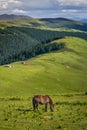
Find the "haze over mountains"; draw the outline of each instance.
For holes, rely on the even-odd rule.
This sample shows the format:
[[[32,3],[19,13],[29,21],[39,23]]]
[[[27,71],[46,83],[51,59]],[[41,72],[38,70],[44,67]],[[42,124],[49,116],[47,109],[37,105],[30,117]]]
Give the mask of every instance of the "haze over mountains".
[[[0,20],[11,20],[19,18],[19,19],[22,18],[32,18],[32,17],[24,15],[20,15],[10,14],[1,14],[0,16]],[[75,20],[73,21],[79,21],[85,23],[87,23],[87,19],[86,18],[84,19],[76,20],[72,19],[74,20],[69,19],[67,18],[60,17],[56,18],[42,18],[43,21],[47,21],[50,20],[48,21],[53,22],[53,20],[61,20],[68,21],[72,21]]]
[[[81,19],[81,22],[87,23],[87,19]]]
[[[1,22],[3,20],[8,22],[8,26],[10,22],[10,24],[12,24],[16,26],[18,24],[19,24],[18,27],[21,23],[22,26],[26,26],[29,25],[27,26],[40,27],[44,27],[49,28],[47,27],[52,28],[64,28],[75,29],[83,31],[87,31],[87,25],[86,23],[74,20],[60,17],[58,18],[44,18],[38,19],[23,15],[16,15],[12,14],[10,15],[6,14],[2,14],[1,16],[0,14],[0,18]],[[4,24],[2,23],[1,23],[2,25]]]

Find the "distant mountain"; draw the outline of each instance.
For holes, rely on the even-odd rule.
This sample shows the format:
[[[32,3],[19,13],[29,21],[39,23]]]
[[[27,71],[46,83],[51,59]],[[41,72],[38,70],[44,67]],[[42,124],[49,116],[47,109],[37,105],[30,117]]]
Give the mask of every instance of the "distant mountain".
[[[86,23],[87,23],[87,19],[82,19],[79,21]]]
[[[44,18],[40,20],[43,21],[44,21],[45,25],[51,28],[63,28],[74,29],[83,31],[87,31],[87,24],[85,23],[83,23],[79,21],[69,19],[65,18]]]
[[[9,15],[5,14],[0,16],[0,18],[4,20],[0,20],[0,65],[16,61],[23,60],[30,58],[36,55],[49,52],[54,50],[58,47],[56,44],[52,45],[52,43],[50,44],[47,44],[53,41],[53,40],[60,39],[66,36],[73,37],[78,37],[83,39],[87,39],[87,24],[85,23],[64,18],[49,18],[39,19],[31,18],[26,16],[14,15]],[[61,44],[59,48],[63,47],[64,45]]]
[[[0,23],[2,27],[11,26],[26,26],[31,27],[46,28],[52,28],[50,29],[58,28],[63,30],[68,29],[68,30],[71,29],[83,31],[87,31],[87,23],[86,23],[79,21],[74,20],[66,18],[46,18],[38,19],[27,16],[21,15],[16,15],[12,14],[8,15],[9,14],[2,14],[4,15],[0,15]],[[2,21],[3,19],[3,23]]]
[[[1,15],[0,16],[0,20],[12,20],[18,18],[31,18],[28,16],[20,15],[8,14],[3,14]]]
[[[62,21],[60,20],[65,21],[73,21],[70,19],[60,17],[58,18],[43,18],[40,20],[51,22],[58,21]]]

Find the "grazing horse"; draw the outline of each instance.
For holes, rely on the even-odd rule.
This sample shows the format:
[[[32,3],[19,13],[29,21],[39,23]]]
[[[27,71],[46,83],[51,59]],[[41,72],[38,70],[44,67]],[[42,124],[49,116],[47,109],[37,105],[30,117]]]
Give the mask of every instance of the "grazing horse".
[[[47,95],[35,95],[32,100],[33,108],[34,110],[38,110],[38,104],[45,104],[45,111],[47,111],[47,107],[49,103],[50,106],[50,109],[53,113],[54,107],[54,105],[52,99]]]

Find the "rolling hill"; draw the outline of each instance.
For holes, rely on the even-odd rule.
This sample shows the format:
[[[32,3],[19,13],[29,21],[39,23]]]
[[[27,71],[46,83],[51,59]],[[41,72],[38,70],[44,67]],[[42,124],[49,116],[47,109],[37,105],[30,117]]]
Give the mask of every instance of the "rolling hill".
[[[83,23],[67,19],[63,18],[59,18],[41,19],[28,18],[21,16],[21,19],[20,16],[19,16],[9,15],[9,16],[11,20],[1,20],[0,23],[0,47],[1,45],[0,52],[0,64],[6,64],[12,62],[21,60],[25,60],[34,56],[47,52],[55,50],[59,47],[58,46],[57,43],[55,48],[53,43],[53,45],[49,44],[52,40],[58,39],[62,38],[66,36],[81,37],[79,38],[87,39],[87,34],[85,30],[87,30],[87,24],[83,24]],[[13,16],[14,16],[15,19],[13,19]],[[61,50],[61,47],[60,48]],[[56,49],[53,49],[54,48]]]
[[[6,95],[7,96],[22,96],[20,95],[27,96],[32,94],[41,93],[47,93],[55,95],[55,94],[70,93],[79,93],[86,92],[87,90],[87,80],[86,82],[87,75],[86,71],[87,67],[86,56],[87,58],[87,34],[86,30],[87,24],[84,24],[80,22],[67,19],[63,18],[56,18],[44,19],[24,18],[20,18],[22,19],[6,20],[1,20],[0,23],[0,65],[1,63],[0,70],[0,87],[1,91],[0,94],[2,97]],[[10,63],[11,68],[7,67],[10,65],[5,66],[3,65]],[[16,63],[11,63],[14,62]]]
[[[1,89],[0,93],[1,97],[10,96],[14,96],[12,97],[19,96],[23,96],[27,97],[28,95],[39,94],[48,94],[52,95],[76,93],[85,93],[87,90],[87,65],[87,59],[86,61],[87,53],[87,41],[84,40],[79,38],[70,37],[66,37],[55,41],[59,43],[63,41],[66,45],[66,49],[63,50],[59,52],[59,51],[54,52],[38,56],[35,58],[33,58],[24,62],[18,62],[10,64],[12,67],[10,68],[2,66],[0,66],[0,89]]]
[[[63,18],[45,18],[40,20],[44,21],[47,26],[53,28],[64,28],[75,29],[83,31],[87,31],[87,24],[85,23],[84,23],[77,21],[69,19]]]
[[[73,29],[83,31],[87,31],[87,23],[85,23],[78,21],[65,18],[48,18],[38,19],[27,16],[17,15],[10,14],[12,15],[10,15],[6,14],[2,14],[4,15],[0,15],[0,27],[13,26],[22,26],[33,27],[46,28],[44,29],[50,28],[54,28],[52,29],[57,28],[55,29],[60,28],[62,28],[67,30],[69,29]]]
[[[63,18],[38,19],[30,18],[17,18],[8,20],[0,20],[0,129],[3,130],[47,130],[86,130],[87,122],[87,62],[87,24],[76,21]],[[44,112],[43,105],[39,106],[39,110],[36,112],[33,111],[32,104],[32,97],[36,94],[46,94],[52,97],[54,104],[54,112],[52,113],[48,107],[48,112]]]

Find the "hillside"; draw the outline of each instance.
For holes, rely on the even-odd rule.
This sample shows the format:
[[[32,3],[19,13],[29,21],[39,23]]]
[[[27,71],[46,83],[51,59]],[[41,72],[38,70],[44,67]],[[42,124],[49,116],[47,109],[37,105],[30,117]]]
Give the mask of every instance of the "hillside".
[[[64,28],[75,29],[83,31],[87,31],[87,24],[86,23],[82,23],[82,22],[69,19],[63,18],[43,18],[45,19],[40,19],[45,22],[45,25],[51,28]]]
[[[4,96],[6,93],[6,96],[13,96],[17,95],[21,96],[22,95],[27,96],[32,92],[32,94],[39,93],[46,93],[46,92],[50,94],[73,93],[77,93],[86,92],[87,88],[86,75],[87,64],[86,60],[87,54],[87,35],[86,31],[82,31],[81,32],[82,28],[74,29],[72,25],[72,27],[69,27],[73,24],[74,26],[79,25],[84,28],[86,29],[86,24],[63,18],[49,19],[43,19],[23,18],[25,19],[6,20],[2,21],[1,19],[0,24],[0,65],[4,65],[0,67],[0,78],[1,96]],[[11,67],[6,66],[5,64],[11,63]],[[56,27],[51,28],[51,24],[55,26]],[[58,27],[58,29],[56,25],[60,26]],[[26,90],[25,88],[24,86],[26,86]],[[38,27],[37,25],[38,22]],[[14,63],[11,62],[16,62]]]
[[[75,29],[73,30],[87,31],[87,23],[83,23],[83,20],[82,22],[78,21],[65,18],[47,18],[39,19],[28,17],[30,16],[15,15],[11,14],[13,15],[2,14],[4,15],[0,15],[0,28],[2,28],[10,26],[15,26],[20,27],[18,26],[26,27],[45,28],[45,29],[49,28],[54,29],[59,29],[57,28],[61,29],[60,28],[65,30],[66,28],[66,30]]]
[[[0,20],[0,130],[86,130],[87,124],[87,24],[63,18],[47,19],[22,18],[16,18],[9,20]],[[48,104],[48,110],[49,111],[45,112],[44,105],[39,105],[38,111],[33,111],[32,97],[36,94],[45,94],[49,95],[52,99],[54,104],[54,112],[50,112],[50,107]]]
[[[86,61],[87,55],[87,41],[84,40],[79,38],[70,37],[66,37],[59,40],[53,42],[59,42],[57,43],[64,42],[66,46],[66,49],[62,51],[57,51],[55,52],[42,55],[36,57],[26,61],[24,63],[20,62],[22,61],[10,64],[12,67],[13,68],[3,67],[5,66],[0,66],[0,89],[1,87],[0,95],[1,97],[10,96],[27,96],[39,93],[45,94],[43,93],[53,95],[72,93],[83,93],[87,92],[87,67],[87,59]]]
[[[3,64],[9,63],[14,61],[25,60],[27,59],[35,56],[41,54],[53,51],[54,50],[62,49],[65,46],[64,43],[62,47],[60,42],[60,46],[59,48],[57,43],[52,45],[53,44],[48,44],[53,40],[62,38],[66,36],[70,36],[79,37],[83,39],[87,39],[87,33],[78,31],[74,31],[70,30],[71,31],[59,30],[61,31],[53,30],[47,30],[38,28],[22,27],[7,27],[3,29],[0,29],[0,44],[1,48],[0,49],[0,62],[1,66]]]

